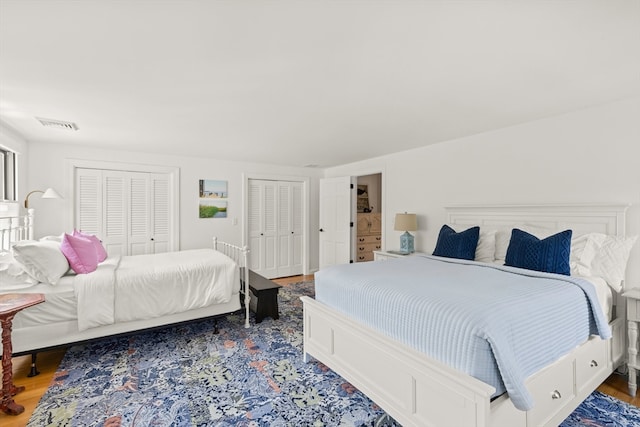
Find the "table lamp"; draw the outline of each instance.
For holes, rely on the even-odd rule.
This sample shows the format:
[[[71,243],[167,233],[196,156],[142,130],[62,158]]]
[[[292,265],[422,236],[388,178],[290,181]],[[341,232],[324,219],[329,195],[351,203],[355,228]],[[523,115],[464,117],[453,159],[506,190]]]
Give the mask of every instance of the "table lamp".
[[[400,252],[412,253],[415,252],[414,245],[414,236],[409,233],[409,231],[417,231],[417,217],[415,213],[396,213],[394,229],[396,231],[405,231],[400,237]]]

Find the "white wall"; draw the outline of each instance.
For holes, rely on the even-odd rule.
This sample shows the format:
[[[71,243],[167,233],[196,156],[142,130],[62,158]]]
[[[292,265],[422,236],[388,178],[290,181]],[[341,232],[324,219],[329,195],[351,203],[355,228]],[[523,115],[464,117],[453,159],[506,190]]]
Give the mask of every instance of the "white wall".
[[[417,212],[420,230],[416,234],[416,249],[428,252],[433,250],[439,229],[446,219],[444,207],[449,205],[474,204],[579,203],[629,203],[634,205],[627,211],[627,234],[640,234],[640,98],[635,98],[520,125],[369,160],[327,169],[325,176],[360,175],[361,171],[383,170],[383,192],[384,244],[387,249],[395,249],[399,244],[399,232],[393,231],[393,217],[396,212]],[[629,264],[628,280],[632,286],[640,286],[640,241],[635,247]]]
[[[383,239],[387,249],[397,248],[400,233],[393,230],[394,213],[407,211],[418,213],[420,230],[415,234],[417,250],[432,252],[440,225],[445,221],[445,206],[457,204],[562,203],[631,203],[627,218],[627,234],[640,234],[640,97],[503,129],[325,170],[324,176],[361,175],[382,172]],[[318,179],[322,172],[318,170],[185,157],[175,157],[83,148],[79,146],[30,142],[26,181],[29,189],[52,187],[64,193],[65,201],[33,199],[31,205],[38,209],[37,235],[61,233],[69,222],[71,203],[65,168],[65,158],[140,163],[179,167],[181,176],[180,217],[181,249],[206,246],[213,235],[235,243],[241,243],[242,173],[311,176],[309,233],[310,269],[318,268]],[[199,179],[229,180],[229,219],[198,219],[197,214],[197,183]],[[640,242],[634,249],[629,268],[629,280],[640,287]],[[239,218],[239,226],[232,226],[233,217]],[[26,190],[24,185],[19,191],[22,199]]]
[[[290,176],[310,178],[309,200],[309,222],[308,226],[310,269],[315,270],[318,265],[318,191],[319,181],[322,171],[317,169],[286,167],[263,164],[221,161],[215,159],[169,156],[84,148],[77,145],[67,145],[48,143],[29,143],[29,153],[27,165],[27,181],[31,190],[52,187],[62,193],[64,200],[45,200],[38,198],[30,198],[30,206],[36,208],[36,237],[53,234],[59,234],[67,230],[72,218],[72,190],[68,185],[70,172],[66,167],[66,159],[94,160],[176,167],[180,168],[180,249],[207,247],[211,246],[211,237],[216,236],[223,240],[236,244],[242,244],[243,203],[242,186],[243,174],[267,176]],[[224,219],[202,219],[198,217],[198,183],[200,179],[227,180],[229,196],[228,217]],[[232,221],[237,217],[237,225]],[[22,199],[25,193],[20,194]]]

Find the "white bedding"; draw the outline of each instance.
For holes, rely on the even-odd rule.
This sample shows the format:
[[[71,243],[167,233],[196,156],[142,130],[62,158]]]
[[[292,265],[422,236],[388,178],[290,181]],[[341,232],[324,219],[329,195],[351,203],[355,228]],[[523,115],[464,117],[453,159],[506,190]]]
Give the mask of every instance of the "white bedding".
[[[34,285],[27,283],[21,286],[15,286],[11,288],[10,292],[29,292],[45,294],[46,303],[34,306],[17,314],[13,323],[14,328],[34,326],[62,321],[77,320],[77,302],[74,289],[74,281],[75,275],[65,276],[54,286],[49,284],[41,283]],[[613,296],[612,291],[604,279],[597,277],[585,277],[579,276],[594,284],[599,302],[608,321],[612,321],[612,312]]]
[[[120,257],[104,263],[93,273],[75,276],[74,287],[78,303],[78,326],[80,331],[97,326],[163,316],[230,301],[231,294],[238,291],[240,284],[238,266],[232,259],[212,249],[198,249],[186,251]]]
[[[77,304],[75,296],[73,282],[75,276],[64,276],[55,286],[45,283],[39,283],[35,285],[27,284],[19,289],[15,289],[10,292],[23,293],[41,293],[45,295],[45,303],[40,304],[30,307],[29,309],[20,311],[15,317],[13,323],[14,330],[20,328],[73,320],[77,319]]]
[[[516,408],[525,411],[533,408],[535,402],[524,381],[530,375],[560,358],[595,334],[607,340],[612,334],[600,306],[594,286],[588,281],[561,275],[455,259],[423,256],[413,256],[380,263],[332,266],[316,273],[316,300],[419,351],[494,387],[497,395],[507,390]]]
[[[573,276],[582,278],[590,282],[594,285],[599,303],[605,316],[608,322],[612,320],[613,293],[611,288],[603,278],[597,277],[593,277]]]
[[[200,249],[169,253],[116,257],[109,257],[94,273],[64,276],[56,285],[44,283],[12,287],[11,292],[29,292],[45,294],[45,303],[34,306],[17,314],[13,323],[14,329],[78,320],[78,331],[110,324],[159,317],[228,302],[233,294],[237,294],[240,286],[239,271],[235,262],[221,253],[210,249]]]

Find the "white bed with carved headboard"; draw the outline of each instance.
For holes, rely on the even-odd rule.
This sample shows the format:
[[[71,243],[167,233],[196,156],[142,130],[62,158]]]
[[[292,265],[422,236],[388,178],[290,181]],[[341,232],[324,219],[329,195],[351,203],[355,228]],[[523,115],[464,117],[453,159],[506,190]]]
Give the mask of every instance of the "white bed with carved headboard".
[[[607,321],[612,336],[609,340],[587,333],[584,340],[557,359],[525,378],[524,385],[533,398],[534,405],[528,410],[517,410],[507,392],[494,396],[496,388],[395,339],[338,308],[304,296],[304,345],[305,361],[311,356],[322,362],[349,381],[404,426],[431,426],[458,425],[482,427],[493,426],[557,426],[625,360],[625,316],[623,300],[619,292],[612,291],[603,308],[609,310]],[[500,243],[498,235],[525,226],[538,230],[573,230],[573,236],[600,233],[610,236],[625,236],[625,214],[627,205],[575,205],[567,206],[538,205],[534,206],[461,206],[447,208],[448,224],[461,229],[477,225],[482,230],[496,231],[495,251],[507,251],[497,247],[509,243],[508,237]],[[371,265],[378,272],[376,280],[385,275],[381,266]],[[318,295],[320,271],[316,277],[316,299]],[[509,270],[504,267],[490,266],[490,270]],[[404,262],[403,269],[411,264],[405,260],[384,262]],[[473,268],[488,268],[471,261]],[[323,274],[325,282],[334,275]],[[372,285],[365,280],[365,288],[372,289]],[[341,266],[342,269],[364,267]],[[599,294],[597,300],[603,302]]]
[[[244,299],[245,327],[249,327],[249,292],[244,292],[243,283],[248,283],[248,278],[239,276],[248,272],[248,249],[213,239],[213,247],[176,252],[129,256],[109,256],[97,265],[94,271],[84,274],[71,272],[64,253],[60,253],[62,245],[56,236],[50,236],[37,240],[33,240],[33,215],[31,211],[26,217],[0,218],[0,293],[43,293],[45,302],[17,314],[13,322],[13,355],[31,353],[35,356],[36,351],[78,342],[231,313],[240,310]],[[48,280],[60,263],[65,264],[55,279]]]

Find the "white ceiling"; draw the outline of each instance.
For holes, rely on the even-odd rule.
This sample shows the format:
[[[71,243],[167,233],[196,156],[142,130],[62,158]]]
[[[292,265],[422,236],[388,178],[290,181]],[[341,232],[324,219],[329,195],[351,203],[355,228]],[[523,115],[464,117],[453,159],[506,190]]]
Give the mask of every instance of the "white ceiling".
[[[218,1],[160,0],[98,1],[0,0],[0,119],[30,141],[58,142],[133,151],[163,153],[299,166],[310,164],[328,167],[470,135],[625,98],[640,95],[640,0],[468,1],[365,0],[361,1],[242,0]],[[34,116],[76,122],[80,130],[73,132],[43,128]]]

